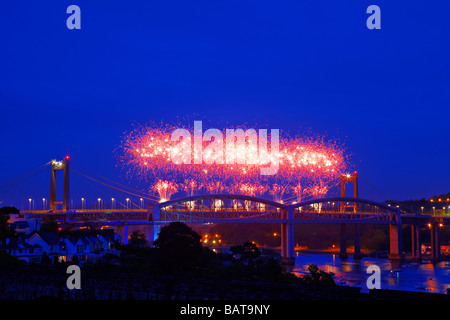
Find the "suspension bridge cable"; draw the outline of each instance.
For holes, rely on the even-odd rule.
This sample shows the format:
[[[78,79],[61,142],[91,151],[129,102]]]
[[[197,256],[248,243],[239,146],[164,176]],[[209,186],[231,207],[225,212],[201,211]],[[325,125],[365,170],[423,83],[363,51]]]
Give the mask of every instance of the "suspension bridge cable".
[[[140,193],[146,197],[150,196],[155,198],[155,201],[158,201],[159,199],[158,197],[148,194],[144,192],[130,187],[122,184],[113,180],[103,176],[93,171],[83,167],[76,163],[76,166],[79,167],[84,170],[88,171],[97,176],[101,178],[116,184],[122,187],[132,190],[132,191]]]
[[[18,176],[2,183],[0,184],[0,188],[1,187],[6,184],[11,184],[13,181],[23,177],[36,171],[50,164],[52,162],[50,161],[36,168]]]
[[[372,185],[366,180],[359,175],[358,174],[358,178],[359,178],[376,191],[381,194],[388,199],[390,198],[390,196],[381,191],[377,188]]]
[[[391,197],[372,185],[366,180],[360,176],[357,176],[368,185],[374,189],[376,191],[381,194],[388,199],[392,198]],[[418,214],[419,212],[410,206],[408,205],[402,204],[402,206],[411,212]]]
[[[83,176],[84,177],[89,179],[106,186],[131,195],[147,199],[148,200],[149,200],[156,201],[146,196],[142,196],[128,191],[124,190],[121,189],[98,180],[88,176],[72,168],[70,170],[74,172]]]
[[[371,196],[375,198],[381,202],[383,202],[383,200],[379,197],[368,191],[360,186],[359,185],[359,189],[363,191]]]
[[[16,181],[12,181],[13,179],[9,180],[11,181],[9,184],[4,183],[2,187],[0,187],[0,191],[2,191],[8,188],[12,187],[21,183],[27,180],[44,172],[46,171],[44,170],[43,170],[36,172],[37,169],[33,170],[34,174],[27,177],[25,177],[20,180],[15,179]],[[42,170],[42,165],[41,168]]]
[[[81,168],[92,173],[97,176],[101,178],[116,184],[120,186],[142,194],[145,196],[151,196],[156,198],[154,199],[159,199],[155,196],[150,195],[145,192],[130,187],[122,184],[111,179],[105,177],[93,171],[83,167],[78,164],[76,164],[76,166]]]

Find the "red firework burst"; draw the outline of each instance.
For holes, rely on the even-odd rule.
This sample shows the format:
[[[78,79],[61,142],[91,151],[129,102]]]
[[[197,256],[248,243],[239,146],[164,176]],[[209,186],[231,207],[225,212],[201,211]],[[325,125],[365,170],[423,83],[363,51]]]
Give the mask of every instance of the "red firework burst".
[[[247,135],[244,145],[234,149],[233,159],[243,158],[248,160],[243,163],[230,163],[217,161],[220,157],[226,158],[231,149],[227,145],[227,140],[223,139],[223,155],[219,152],[214,152],[214,148],[208,147],[215,141],[202,141],[203,160],[200,164],[188,163],[175,164],[173,160],[174,155],[182,155],[182,149],[187,154],[194,155],[197,151],[192,143],[193,139],[178,141],[172,140],[172,133],[180,126],[140,126],[126,135],[119,149],[119,160],[127,168],[130,175],[142,179],[151,186],[150,190],[158,193],[161,199],[169,199],[172,194],[178,192],[178,184],[190,197],[196,193],[219,193],[224,192],[263,196],[268,192],[275,200],[280,201],[286,196],[291,196],[300,202],[304,196],[322,197],[327,193],[347,167],[347,160],[342,147],[335,142],[326,142],[321,138],[280,137],[278,157],[279,161],[277,174],[269,176],[261,176],[261,168],[267,165],[267,159],[253,158],[259,153],[251,143],[252,135]],[[181,150],[179,145],[186,143]]]

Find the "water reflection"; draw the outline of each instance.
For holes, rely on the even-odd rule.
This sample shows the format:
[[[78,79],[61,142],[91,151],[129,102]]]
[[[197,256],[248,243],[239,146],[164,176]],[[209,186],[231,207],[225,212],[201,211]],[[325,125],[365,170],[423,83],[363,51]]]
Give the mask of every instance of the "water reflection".
[[[295,265],[288,268],[288,271],[298,275],[308,274],[307,268],[309,264],[316,264],[320,269],[333,274],[336,283],[340,285],[357,286],[364,290],[367,290],[366,282],[369,275],[365,272],[369,266],[374,264],[380,267],[381,271],[381,289],[391,289],[440,293],[446,293],[448,288],[450,288],[450,265],[446,262],[432,263],[428,262],[418,263],[403,262],[397,265],[392,264],[388,259],[370,258],[364,258],[359,260],[355,260],[350,257],[346,260],[342,260],[335,254],[318,254],[300,253],[295,259]]]

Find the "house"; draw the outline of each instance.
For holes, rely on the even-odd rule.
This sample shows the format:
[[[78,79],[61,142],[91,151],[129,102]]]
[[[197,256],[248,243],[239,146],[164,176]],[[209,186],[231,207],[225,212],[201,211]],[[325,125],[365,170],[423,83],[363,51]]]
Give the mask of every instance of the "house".
[[[53,263],[60,262],[74,261],[79,262],[98,262],[106,252],[111,254],[113,245],[112,237],[106,233],[90,233],[85,235],[78,233],[63,235],[56,232],[37,232],[28,237],[27,243],[31,245],[39,245],[42,249],[42,255],[45,251]]]
[[[66,241],[68,249],[68,253],[67,258],[71,261],[76,261],[83,262],[90,261],[89,256],[90,258],[90,246],[89,248],[90,241],[84,236],[73,236],[63,239]]]
[[[8,221],[10,228],[14,230],[18,233],[29,234],[34,231],[39,230],[41,223],[40,219],[38,218],[33,218],[31,214],[24,214],[26,215],[12,213],[8,215],[10,217]]]
[[[52,262],[62,262],[67,260],[63,257],[66,249],[65,246],[64,241],[60,241],[60,235],[56,232],[36,232],[27,238],[27,243],[31,245],[37,245],[41,246],[42,250],[42,254],[45,252]]]
[[[112,253],[112,241],[110,241],[109,237],[105,235],[102,235],[98,234],[95,236],[91,236],[87,237],[90,242],[89,247],[90,254],[91,258],[91,262],[92,261],[96,262],[100,260],[102,256],[106,253]]]
[[[30,263],[31,262],[37,263],[41,262],[42,253],[42,247],[38,244],[31,245],[27,243],[21,238],[8,238],[4,241],[0,242],[0,250],[6,251],[9,254],[15,257],[19,260]]]

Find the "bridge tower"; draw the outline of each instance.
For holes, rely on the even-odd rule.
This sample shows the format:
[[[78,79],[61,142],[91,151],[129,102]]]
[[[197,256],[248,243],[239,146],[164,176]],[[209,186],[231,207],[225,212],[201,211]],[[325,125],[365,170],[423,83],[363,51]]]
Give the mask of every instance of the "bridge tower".
[[[49,205],[51,211],[56,211],[57,209],[56,184],[56,173],[59,169],[64,171],[63,186],[63,211],[67,211],[70,207],[69,179],[70,161],[69,155],[67,156],[61,161],[57,161],[53,159],[51,163],[51,171],[50,194],[50,198]]]
[[[346,182],[350,182],[353,183],[353,198],[359,198],[358,189],[358,178],[357,171],[354,171],[353,175],[347,174],[342,174],[340,178],[340,183],[341,197],[346,197]],[[362,258],[361,250],[360,233],[361,224],[354,224],[354,258],[358,259]],[[343,259],[346,259],[348,256],[346,250],[347,237],[346,236],[346,224],[342,223],[340,226],[340,252],[339,256]],[[346,202],[342,201],[340,203],[340,211],[345,212],[347,207]],[[353,206],[353,212],[357,212],[357,204],[355,203],[351,206]]]
[[[353,183],[353,196],[354,198],[358,198],[358,178],[357,171],[354,171],[353,175],[347,174],[342,174],[340,178],[340,181],[341,197],[346,197],[345,190],[345,182],[349,182]],[[345,203],[341,203],[341,210],[343,210],[343,205],[344,207]]]

